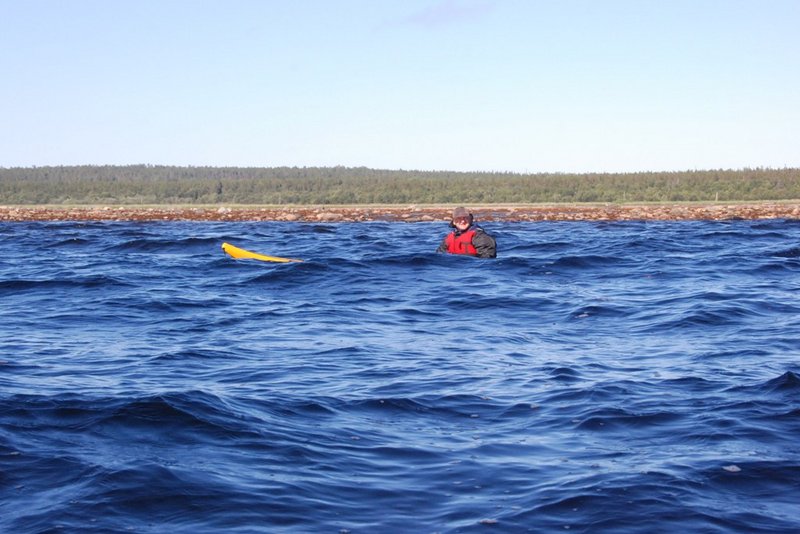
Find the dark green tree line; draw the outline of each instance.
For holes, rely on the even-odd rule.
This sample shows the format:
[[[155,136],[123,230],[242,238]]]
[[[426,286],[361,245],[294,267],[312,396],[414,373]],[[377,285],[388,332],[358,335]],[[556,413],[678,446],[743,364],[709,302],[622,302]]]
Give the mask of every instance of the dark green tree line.
[[[0,204],[7,204],[208,204],[351,204],[528,203],[722,201],[786,200],[800,198],[800,168],[686,171],[682,172],[603,173],[572,174],[560,173],[517,174],[507,173],[382,170],[359,167],[288,167],[258,168],[131,165],[127,166],[79,166],[0,168]]]

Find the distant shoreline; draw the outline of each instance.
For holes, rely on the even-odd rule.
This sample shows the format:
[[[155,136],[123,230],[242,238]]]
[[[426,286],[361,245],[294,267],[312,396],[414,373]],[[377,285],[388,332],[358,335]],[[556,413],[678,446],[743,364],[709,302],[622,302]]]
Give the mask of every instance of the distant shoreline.
[[[0,221],[14,222],[35,221],[217,221],[221,222],[256,221],[340,222],[382,221],[395,222],[428,222],[449,220],[453,205],[379,205],[313,206],[216,206],[194,207],[165,205],[159,206],[0,206]],[[800,219],[800,200],[788,201],[725,203],[596,204],[563,204],[467,205],[478,220],[516,222],[533,221],[581,221],[670,220]]]

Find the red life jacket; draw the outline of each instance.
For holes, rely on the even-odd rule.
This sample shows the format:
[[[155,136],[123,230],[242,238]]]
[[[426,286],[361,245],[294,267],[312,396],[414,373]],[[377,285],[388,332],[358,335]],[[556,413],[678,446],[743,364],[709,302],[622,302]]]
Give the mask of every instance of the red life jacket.
[[[447,253],[458,254],[477,255],[477,251],[472,243],[472,239],[476,232],[474,229],[470,229],[456,236],[456,232],[451,232],[446,238]]]

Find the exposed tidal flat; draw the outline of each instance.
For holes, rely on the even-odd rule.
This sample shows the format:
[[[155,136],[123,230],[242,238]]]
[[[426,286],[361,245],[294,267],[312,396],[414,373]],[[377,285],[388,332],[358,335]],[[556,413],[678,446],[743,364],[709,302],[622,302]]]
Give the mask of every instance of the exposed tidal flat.
[[[144,206],[127,205],[123,206],[0,206],[0,221],[241,221],[333,222],[383,221],[388,222],[427,222],[449,219],[453,205],[413,205],[330,205],[266,206],[237,205],[189,206],[166,205]],[[800,200],[728,203],[570,204],[494,204],[468,205],[478,220],[503,222],[538,221],[614,221],[679,220],[795,219],[800,218]]]

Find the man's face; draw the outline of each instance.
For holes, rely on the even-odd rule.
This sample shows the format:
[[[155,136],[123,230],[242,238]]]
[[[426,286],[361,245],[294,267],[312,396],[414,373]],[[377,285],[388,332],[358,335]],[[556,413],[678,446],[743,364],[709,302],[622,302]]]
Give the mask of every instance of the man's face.
[[[456,228],[460,231],[464,231],[469,227],[470,223],[469,217],[458,217],[453,219],[453,223]]]

